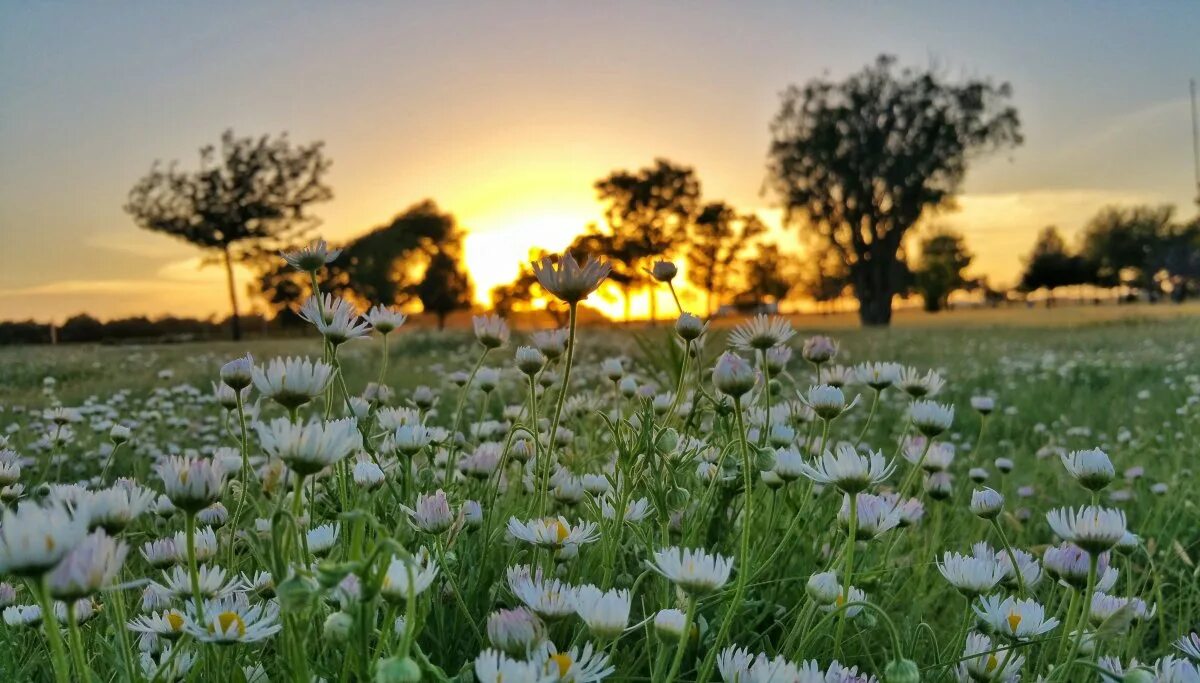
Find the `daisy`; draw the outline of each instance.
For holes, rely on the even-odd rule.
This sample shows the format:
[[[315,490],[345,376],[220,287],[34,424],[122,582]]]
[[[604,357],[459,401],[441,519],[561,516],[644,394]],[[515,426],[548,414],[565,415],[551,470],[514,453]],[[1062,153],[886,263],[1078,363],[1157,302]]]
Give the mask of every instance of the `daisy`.
[[[365,317],[374,330],[385,336],[402,326],[407,321],[407,315],[391,307],[382,304],[378,304],[367,311]]]
[[[885,481],[893,471],[896,464],[887,462],[881,452],[872,452],[868,455],[862,455],[847,443],[838,443],[833,453],[826,450],[813,466],[803,463],[797,465],[803,474],[817,483],[835,486],[847,493],[857,493],[872,485]]]
[[[529,608],[519,607],[518,608],[500,610],[489,615],[486,625],[489,642],[498,649],[513,656],[523,657],[544,639],[545,625]]]
[[[93,595],[101,589],[110,585],[123,565],[128,549],[124,542],[113,539],[102,530],[98,530],[83,539],[70,550],[46,577],[52,597],[65,601],[76,600]]]
[[[540,518],[524,523],[511,516],[506,530],[512,537],[539,547],[557,549],[570,545],[578,545],[595,541],[600,537],[595,523],[581,521],[573,526],[562,516],[555,518]]]
[[[305,246],[290,252],[281,252],[281,255],[287,263],[297,270],[310,273],[314,273],[324,266],[337,259],[343,250],[330,248],[324,239],[317,239]]]
[[[805,341],[802,347],[802,357],[809,362],[818,365],[820,365],[831,360],[837,355],[839,348],[838,344],[828,336],[818,335],[809,338]]]
[[[220,377],[222,382],[236,392],[246,388],[252,383],[254,363],[252,355],[248,353],[246,355],[226,362],[220,369]]]
[[[804,402],[821,418],[827,420],[833,420],[849,409],[843,392],[840,388],[826,384],[816,386],[810,386],[803,398]]]
[[[559,652],[552,642],[545,640],[534,654],[530,657],[531,661],[538,663],[546,675],[553,677],[560,683],[594,683],[603,679],[615,671],[615,667],[611,666],[608,655],[595,649],[592,643],[586,643],[581,647],[573,647],[564,652]]]
[[[498,348],[507,343],[510,333],[508,325],[501,316],[491,315],[473,316],[473,325],[476,338],[485,348],[490,349]]]
[[[194,514],[207,507],[218,500],[225,482],[226,472],[219,463],[210,459],[204,459],[181,456],[170,456],[160,461],[155,467],[157,475],[163,482],[166,495],[172,504],[186,512]]]
[[[330,524],[326,524],[310,529],[306,533],[307,545],[311,553],[315,556],[320,557],[328,553],[337,541],[340,530],[340,524],[334,523]]]
[[[754,388],[757,380],[757,375],[750,363],[743,358],[731,352],[724,352],[718,359],[712,371],[712,377],[714,385],[720,392],[737,399]]]
[[[442,489],[438,489],[432,494],[423,494],[418,497],[415,509],[402,506],[400,507],[409,515],[413,526],[424,533],[433,534],[439,534],[446,531],[453,525],[455,518],[446,495]]]
[[[919,370],[911,367],[903,367],[900,371],[897,381],[899,388],[913,398],[931,397],[937,395],[943,387],[945,383],[941,376],[931,370],[922,376]]]
[[[102,528],[115,535],[153,506],[156,496],[154,491],[134,484],[129,486],[119,485],[91,492],[87,499],[86,508],[89,519],[89,529]]]
[[[21,577],[37,577],[51,569],[87,535],[87,515],[72,513],[65,505],[56,503],[43,507],[30,502],[21,502],[16,509],[5,509],[0,517],[0,574],[10,573]]]
[[[366,337],[370,332],[370,324],[362,319],[352,304],[344,299],[326,294],[319,298],[315,295],[309,296],[297,312],[299,317],[313,325],[329,343],[336,347],[347,341]]]
[[[699,595],[709,593],[721,588],[728,581],[733,565],[733,560],[717,554],[709,554],[701,549],[673,547],[654,551],[654,560],[648,563],[648,567],[674,583],[686,592]]]
[[[1004,577],[1004,570],[994,557],[983,557],[946,552],[937,566],[939,571],[947,581],[969,599],[991,591]]]
[[[433,561],[425,548],[421,548],[417,553],[407,559],[393,557],[388,566],[380,590],[385,599],[395,603],[407,602],[410,588],[414,596],[425,592],[433,583],[439,572],[439,566]]]
[[[160,612],[153,612],[149,614],[140,616],[128,622],[126,627],[130,630],[137,633],[150,634],[173,641],[184,635],[188,621],[187,617],[182,611],[175,609],[168,609]]]
[[[909,409],[909,417],[915,428],[928,438],[936,436],[947,430],[952,424],[954,416],[954,406],[941,404],[928,400],[914,400]]]
[[[146,679],[164,681],[171,683],[185,680],[196,660],[196,655],[188,651],[173,652],[171,647],[166,647],[156,656],[144,651],[139,654],[140,667]]]
[[[869,362],[860,364],[854,368],[855,378],[859,383],[864,384],[877,391],[881,391],[895,384],[899,378],[901,367],[898,363],[877,362],[873,363]]]
[[[252,605],[242,592],[204,603],[204,612],[196,622],[189,622],[185,627],[187,632],[202,642],[226,644],[248,643],[261,641],[280,631],[282,627],[278,622],[279,606],[273,600]]]
[[[1020,673],[1025,661],[1025,657],[1017,654],[1016,650],[997,648],[987,636],[976,632],[971,632],[967,638],[962,658],[957,667],[960,680],[968,680],[983,683],[1013,683],[1020,679]]]
[[[990,632],[1001,634],[1013,640],[1028,640],[1054,629],[1060,622],[1055,618],[1046,618],[1043,606],[1033,599],[1019,599],[1012,597],[987,596],[980,598],[980,604],[973,608],[981,623],[985,625]]]
[[[1173,644],[1176,648],[1195,661],[1200,662],[1200,633],[1192,632],[1175,641]]]
[[[540,571],[534,572],[527,566],[523,565],[509,568],[507,572],[508,584],[514,595],[525,605],[543,619],[553,620],[575,613],[575,588],[557,579],[545,580]]]
[[[474,661],[474,668],[475,676],[479,683],[554,683],[558,680],[556,675],[547,673],[538,663],[512,659],[500,651],[489,649],[480,653]]]
[[[902,521],[901,513],[898,505],[881,497],[866,493],[854,494],[856,508],[856,538],[863,540],[872,539],[900,525]],[[837,518],[840,525],[848,529],[850,524],[850,494],[845,494]]]
[[[1004,499],[1000,493],[990,488],[986,488],[973,490],[970,505],[970,509],[972,513],[984,519],[993,519],[997,517],[1003,509]]]
[[[557,257],[547,256],[532,264],[534,274],[541,286],[553,295],[566,303],[573,305],[585,299],[601,285],[611,271],[611,264],[588,256],[581,266],[568,251]]]
[[[577,588],[575,604],[576,612],[588,627],[594,636],[607,639],[619,636],[627,626],[631,605],[631,598],[628,590],[616,589],[604,591],[590,583]]]
[[[273,359],[264,367],[255,367],[253,373],[254,384],[262,394],[289,410],[293,410],[307,403],[324,392],[328,386],[333,376],[333,367],[321,361],[312,361],[306,358],[289,358],[284,359],[278,358]]]
[[[1068,473],[1074,478],[1085,488],[1091,491],[1099,491],[1106,487],[1115,477],[1115,469],[1108,456],[1105,452],[1099,449],[1090,449],[1061,454],[1060,458]]]
[[[1124,512],[1119,510],[1089,505],[1078,510],[1071,508],[1058,508],[1046,513],[1047,520],[1052,529],[1059,537],[1076,545],[1091,553],[1099,553],[1110,549],[1124,538],[1126,531],[1126,520]]]
[[[226,583],[226,571],[220,567],[200,566],[198,570],[199,588],[202,599],[223,598],[244,588],[238,578],[232,578]],[[177,598],[192,599],[192,587],[189,572],[181,566],[175,566],[170,570],[163,573],[164,583],[151,583],[155,588]]]
[[[784,344],[796,334],[789,321],[781,316],[768,316],[764,314],[760,314],[737,326],[729,335],[728,342],[733,348],[744,350],[756,350],[763,351]]]
[[[288,467],[301,476],[311,476],[363,448],[362,437],[355,418],[346,418],[325,422],[315,421],[304,424],[296,424],[287,418],[281,417],[266,423],[258,423],[257,429],[263,449],[270,455],[281,459]]]

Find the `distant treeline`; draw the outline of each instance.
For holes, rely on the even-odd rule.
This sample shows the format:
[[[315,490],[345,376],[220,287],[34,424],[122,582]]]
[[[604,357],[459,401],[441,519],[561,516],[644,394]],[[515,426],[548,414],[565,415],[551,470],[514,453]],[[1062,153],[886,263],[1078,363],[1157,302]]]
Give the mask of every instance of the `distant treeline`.
[[[115,343],[136,341],[162,343],[227,338],[229,320],[168,317],[153,319],[142,316],[117,319],[104,322],[84,313],[68,319],[61,327],[34,321],[0,321],[0,345],[67,343]],[[280,327],[277,323],[270,322],[259,316],[243,317],[247,330],[268,332]]]

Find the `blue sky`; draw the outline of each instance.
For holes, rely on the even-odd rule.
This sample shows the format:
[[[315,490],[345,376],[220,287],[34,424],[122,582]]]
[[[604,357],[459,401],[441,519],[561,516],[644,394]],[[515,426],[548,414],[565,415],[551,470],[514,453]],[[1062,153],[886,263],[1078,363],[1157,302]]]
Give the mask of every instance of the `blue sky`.
[[[614,168],[639,166],[659,155],[696,166],[707,196],[776,216],[761,190],[768,125],[783,87],[825,74],[840,78],[887,51],[916,66],[937,65],[949,76],[987,76],[1012,83],[1027,139],[1023,148],[978,162],[969,173],[960,212],[938,218],[967,232],[982,271],[1010,281],[1037,228],[1055,222],[1070,233],[1103,203],[1172,202],[1190,216],[1194,198],[1187,83],[1200,75],[1200,2],[819,3],[649,2],[29,3],[3,2],[0,9],[0,223],[6,245],[0,270],[0,317],[62,318],[81,309],[112,316],[136,312],[206,314],[225,307],[219,271],[200,270],[192,248],[136,229],[120,209],[127,190],[156,158],[194,165],[197,149],[229,126],[244,134],[287,131],[298,141],[323,139],[335,164],[329,179],[337,198],[317,208],[326,235],[336,240],[363,232],[424,197],[436,198],[469,228],[468,261],[484,286],[509,277],[529,246],[561,247],[596,213],[589,182]]]

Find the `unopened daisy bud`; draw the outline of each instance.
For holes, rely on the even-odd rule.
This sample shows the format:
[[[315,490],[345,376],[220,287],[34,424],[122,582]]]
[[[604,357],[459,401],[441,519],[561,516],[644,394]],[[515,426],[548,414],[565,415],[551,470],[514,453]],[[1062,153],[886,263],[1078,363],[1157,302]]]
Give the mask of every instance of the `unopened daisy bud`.
[[[802,350],[802,357],[809,362],[818,365],[825,363],[833,359],[836,355],[838,351],[838,344],[827,336],[820,335],[809,338],[805,341]]]
[[[481,527],[483,523],[483,511],[480,502],[476,500],[466,500],[461,507],[461,512],[466,528],[476,529]]]
[[[737,399],[748,392],[754,387],[756,380],[756,374],[754,370],[746,360],[732,352],[724,352],[719,358],[713,370],[713,378],[714,384],[721,392]]]
[[[921,679],[919,668],[916,663],[911,660],[902,658],[889,662],[884,671],[884,679],[885,683],[919,683]]]
[[[519,346],[515,355],[515,362],[518,368],[525,374],[531,376],[535,375],[543,369],[546,362],[546,358],[543,353],[534,347],[526,346]]]
[[[1015,465],[1014,461],[1009,458],[999,457],[994,460],[993,463],[998,471],[999,471],[1003,474],[1008,474],[1014,469]]]
[[[506,344],[510,335],[509,327],[502,317],[495,315],[482,315],[473,317],[474,334],[479,343],[488,349],[498,348]]]
[[[994,411],[995,407],[995,402],[993,398],[988,396],[973,396],[970,400],[971,407],[982,415],[987,415]]]
[[[253,380],[254,360],[248,352],[246,355],[227,362],[220,368],[220,377],[223,383],[236,391],[249,387]]]
[[[355,627],[355,620],[353,616],[343,611],[339,610],[330,614],[323,623],[322,632],[323,637],[335,643],[344,643],[348,640],[351,633]]]
[[[664,260],[657,260],[652,264],[651,273],[653,278],[659,282],[668,283],[672,281],[676,276],[678,272],[677,266],[672,262]]]
[[[970,505],[970,509],[972,513],[984,519],[994,519],[998,517],[1003,508],[1004,500],[1003,496],[998,492],[990,488],[986,488],[981,489],[977,489],[973,491]]]
[[[968,476],[971,480],[977,483],[981,483],[987,480],[989,476],[988,470],[978,467],[969,468]]]
[[[420,666],[410,657],[401,658],[393,656],[381,659],[375,664],[372,683],[418,683],[424,678]]]
[[[676,322],[675,327],[676,334],[682,339],[689,342],[697,339],[703,335],[709,323],[704,322],[698,317],[690,313],[685,312],[680,314]]]
[[[792,348],[788,346],[777,346],[767,350],[764,355],[766,369],[773,375],[778,375],[784,372],[792,356]]]
[[[1076,451],[1061,455],[1061,460],[1068,473],[1085,488],[1091,491],[1099,491],[1105,488],[1115,477],[1115,469],[1106,453],[1098,448]]]
[[[941,471],[928,474],[925,479],[924,485],[925,491],[932,499],[942,501],[949,499],[953,493],[953,477],[948,472]]]
[[[454,519],[446,494],[443,490],[439,489],[433,494],[423,494],[417,498],[415,510],[401,506],[409,515],[414,526],[420,531],[430,534],[439,534],[447,530],[452,526]]]
[[[622,362],[619,358],[605,358],[601,364],[601,371],[608,380],[614,382],[620,381],[624,375],[624,370]]]
[[[122,444],[128,441],[131,436],[131,431],[129,427],[121,424],[116,424],[111,428],[109,433],[110,439],[114,444]]]
[[[842,592],[838,577],[832,572],[820,572],[811,575],[806,584],[806,592],[815,602],[821,605],[830,605],[837,601]]]
[[[940,434],[948,429],[953,422],[954,412],[953,406],[940,404],[927,400],[915,400],[910,407],[910,418],[914,426],[926,437],[931,438]]]
[[[420,424],[406,424],[398,427],[395,432],[393,441],[397,450],[403,455],[410,456],[417,454],[431,443],[431,434],[428,428]]]

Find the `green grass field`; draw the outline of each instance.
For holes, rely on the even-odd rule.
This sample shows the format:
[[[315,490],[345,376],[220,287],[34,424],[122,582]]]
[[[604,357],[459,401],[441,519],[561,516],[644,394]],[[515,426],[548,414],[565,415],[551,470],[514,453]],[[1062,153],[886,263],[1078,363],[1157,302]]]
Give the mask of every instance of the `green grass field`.
[[[200,628],[170,645],[163,633],[139,647],[128,629],[148,580],[165,581],[137,549],[183,530],[186,515],[146,512],[118,535],[132,549],[119,575],[125,586],[88,597],[99,610],[77,628],[66,629],[60,661],[43,629],[23,627],[17,613],[0,628],[0,681],[52,680],[50,664],[84,674],[68,680],[153,680],[183,657],[186,680],[367,680],[596,681],[800,681],[917,680],[899,673],[910,663],[924,680],[1102,680],[1096,665],[1123,677],[1141,663],[1160,680],[1191,680],[1174,642],[1197,629],[1200,618],[1200,517],[1197,455],[1200,451],[1200,308],[1190,304],[960,311],[933,316],[902,310],[893,329],[857,330],[847,316],[796,316],[795,352],[767,394],[756,388],[737,405],[717,399],[710,372],[737,320],[715,323],[698,364],[684,361],[671,324],[581,328],[562,420],[566,432],[552,460],[543,460],[527,435],[536,428],[546,451],[565,361],[546,371],[531,421],[528,382],[512,364],[525,332],[483,358],[471,333],[402,329],[392,337],[384,382],[396,392],[385,405],[361,402],[362,448],[343,463],[379,461],[386,478],[382,487],[365,486],[341,463],[308,477],[303,496],[270,470],[267,423],[287,425],[287,412],[255,392],[245,453],[252,474],[238,473],[243,452],[237,417],[209,400],[223,363],[249,351],[259,364],[281,355],[323,356],[320,338],[148,346],[67,346],[0,349],[0,429],[22,461],[23,500],[87,499],[83,489],[50,490],[43,484],[77,482],[94,491],[125,475],[159,493],[165,484],[152,467],[174,453],[226,457],[234,462],[206,565],[226,567],[271,590],[236,589],[266,607],[279,629],[254,642],[215,647],[199,618],[253,618],[230,604],[189,606],[187,552],[175,550],[182,583],[161,603]],[[873,391],[853,379],[842,388],[852,408],[828,422],[801,419],[798,399],[817,381],[799,352],[804,338],[820,332],[839,340],[838,366],[885,360],[940,374],[946,384],[933,400],[955,410],[952,425],[936,439],[957,447],[944,499],[921,485],[924,476],[902,453],[912,399],[892,387],[873,408]],[[769,438],[785,441],[811,465],[820,445],[859,441],[898,466],[867,491],[900,491],[924,512],[914,521],[852,545],[837,518],[841,493],[803,477],[779,481],[783,452],[764,448]],[[1091,504],[1123,511],[1137,545],[1103,557],[1118,573],[1088,580],[1115,600],[1139,598],[1106,619],[1101,606],[1085,615],[1083,583],[1072,588],[1046,576],[1046,551],[1059,543],[1045,516],[1052,508]],[[1033,636],[1006,635],[1003,626],[1035,615],[1011,612],[989,628],[937,568],[946,551],[968,554],[979,541],[989,544],[987,563],[1006,561],[1009,544],[1041,568],[1042,579],[1027,587],[1010,576],[987,593],[1033,601],[1058,623]],[[343,377],[298,413],[326,430],[380,374],[382,344],[374,339],[348,342],[338,352]],[[733,577],[713,593],[681,592],[646,562],[672,545],[696,548],[733,560]],[[549,593],[581,601],[588,583],[626,604],[618,637],[588,621],[580,602],[568,617],[546,614]],[[416,388],[430,387],[438,402],[418,418],[427,425],[464,433],[406,454],[397,447]],[[1114,481],[1093,496],[1068,475],[1059,454],[1101,448],[1115,467]],[[480,503],[478,522],[459,516],[449,531],[417,531],[421,520],[403,509],[435,504],[443,490],[452,509]],[[843,618],[805,588],[811,576],[829,571],[851,618]],[[500,370],[495,390],[458,389],[451,377],[477,363]],[[439,570],[428,591],[397,597],[380,587],[432,566]],[[1004,496],[1003,511],[993,524],[971,513],[972,491],[987,486]],[[507,571],[522,564],[562,580],[557,588],[535,581],[533,599]],[[328,550],[311,551],[321,536],[295,534],[295,520],[338,526]],[[603,505],[630,505],[641,498],[649,514],[623,524],[602,513]],[[512,534],[548,514],[550,541],[531,544]],[[622,395],[600,364],[616,356],[635,385]],[[114,422],[130,425],[133,437],[109,463],[109,429]],[[26,577],[0,577],[16,590],[13,604],[32,604],[37,584]],[[700,625],[683,647],[655,621],[676,608],[676,633]],[[781,436],[765,431],[764,403],[792,406],[769,423],[795,428]],[[79,407],[64,437],[46,408]],[[970,400],[980,395],[996,400],[985,429]],[[240,521],[229,521],[243,490],[249,492]],[[752,655],[778,659],[775,679]],[[527,649],[506,647],[529,628]],[[855,586],[846,605],[842,577]],[[821,677],[803,678],[804,661]]]

